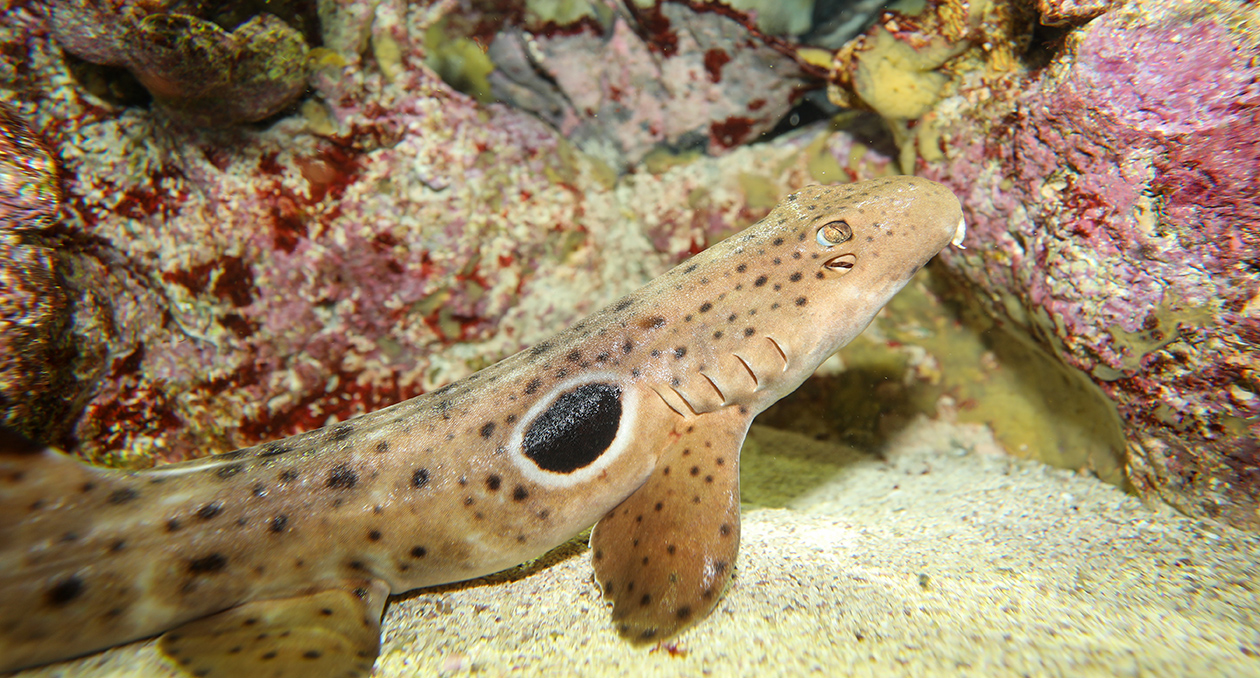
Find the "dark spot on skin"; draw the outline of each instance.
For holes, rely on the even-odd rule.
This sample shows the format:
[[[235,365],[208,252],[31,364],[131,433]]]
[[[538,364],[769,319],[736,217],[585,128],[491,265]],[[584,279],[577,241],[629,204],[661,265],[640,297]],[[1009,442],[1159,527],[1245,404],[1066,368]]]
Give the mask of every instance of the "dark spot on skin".
[[[711,475],[706,475],[705,478],[705,482],[708,483],[712,483],[714,479],[715,478]]]
[[[649,557],[645,556],[644,558],[643,556],[641,563],[644,567],[648,565],[650,561]]]
[[[550,343],[546,341],[541,342],[530,349],[530,354],[534,356],[538,356],[550,349]]]
[[[801,256],[801,252],[797,251],[799,252],[794,252],[792,256],[793,259],[800,259],[802,255]],[[802,233],[803,234],[799,234],[798,240],[804,238],[804,234]]]
[[[622,349],[624,354],[629,354],[633,349],[633,344],[630,340],[626,340],[623,344]]]
[[[639,326],[643,329],[656,329],[666,325],[666,318],[659,316],[651,316],[640,321]]]
[[[745,337],[749,337],[753,335],[755,333],[755,329],[752,327],[746,327],[743,333]]]
[[[702,593],[702,597],[706,600],[712,599],[715,591],[711,588],[706,588]]]
[[[790,282],[799,282],[802,278],[802,274],[799,272],[793,272],[789,277]]]
[[[713,334],[713,338],[716,339],[721,339],[722,335],[724,334],[720,331],[715,331]]]
[[[798,297],[795,301],[796,306],[802,306],[806,305],[807,301],[806,297],[801,296],[803,297]]]
[[[501,478],[497,475],[489,475],[486,480],[486,486],[488,490],[493,491],[499,490],[501,485]]]
[[[221,554],[217,553],[213,553],[203,557],[189,561],[187,569],[190,574],[197,575],[217,573],[223,570],[227,564],[227,559]]]
[[[528,490],[523,485],[518,485],[514,488],[513,495],[513,500],[519,502],[523,501],[528,498],[529,494]]]
[[[648,606],[651,602],[651,598],[650,594],[644,593],[640,600],[640,606],[644,607]]]
[[[370,530],[367,536],[369,540],[374,542],[379,541],[382,537],[382,533],[378,530]]]
[[[685,356],[687,351],[686,347],[676,347],[674,350],[674,354],[676,359],[680,359]]]
[[[165,525],[166,531],[172,533],[177,531],[181,529],[181,524],[178,519],[172,518],[167,521]]]
[[[615,312],[620,312],[625,310],[630,307],[634,303],[632,299],[628,298],[623,298],[614,305],[612,310]]]
[[[274,442],[263,445],[256,455],[258,457],[268,457],[281,455],[291,451],[287,446]]]
[[[220,467],[215,474],[219,479],[229,479],[240,473],[244,468],[243,464],[238,463]]]
[[[663,475],[667,475],[666,476],[670,474],[670,468],[669,466],[665,466],[662,471]]]
[[[353,426],[347,423],[342,423],[333,428],[330,433],[330,438],[335,441],[342,441],[349,437],[353,432]]]
[[[698,466],[693,466],[690,470],[690,474],[693,476],[697,476],[699,474],[700,470]]]
[[[80,492],[85,493],[91,492],[95,488],[95,484],[91,482],[85,482],[80,488]]]
[[[480,428],[480,434],[482,438],[488,438],[492,436],[495,430],[496,426],[495,422],[487,422]]]
[[[662,510],[663,508],[663,502],[657,502],[654,507],[654,510],[658,512]]]
[[[323,653],[318,650],[308,650],[303,653],[303,657],[310,660],[317,659],[321,657]]]
[[[707,312],[712,309],[712,304],[709,302],[704,302],[699,308],[699,312],[703,313]]]
[[[198,509],[195,516],[204,521],[212,519],[222,512],[223,507],[221,502],[213,502]]]
[[[759,287],[764,286],[768,280],[768,276],[762,275],[754,280],[754,286]]]
[[[550,512],[547,508],[542,510],[537,513],[539,519],[545,520],[550,516]]]
[[[261,655],[261,659],[265,660],[269,660],[274,659],[277,655],[277,651],[269,651]]]
[[[413,558],[417,558],[417,559],[425,557],[427,554],[427,549],[422,546],[415,546],[410,550],[410,554]]]
[[[773,303],[770,308],[772,309],[770,310],[775,310],[779,308],[780,304],[777,302]]]
[[[737,314],[733,313],[729,315],[727,319],[728,323],[733,322],[738,318]]]
[[[566,359],[571,362],[577,363],[581,361],[581,352],[576,349],[567,354]]]
[[[513,423],[517,420],[517,416],[514,414],[510,414],[505,418],[505,422],[509,424]]]
[[[287,469],[281,472],[278,477],[280,483],[287,483],[296,480],[299,476],[299,472],[294,469]]]
[[[346,464],[339,464],[330,471],[326,486],[329,488],[343,490],[352,488],[357,484],[358,478],[357,473]]]
[[[602,363],[608,361],[610,357],[609,353],[605,352],[601,352],[595,358],[596,362]],[[515,416],[510,416],[510,420],[515,420]]]
[[[262,483],[256,483],[251,490],[251,493],[256,497],[261,497],[266,496],[267,492],[267,487]]]
[[[686,620],[691,617],[692,611],[689,606],[683,606],[677,610],[676,615],[679,620]]]
[[[419,468],[414,471],[412,478],[412,484],[414,489],[420,489],[426,486],[430,479],[429,471],[425,468]]]
[[[620,388],[612,384],[590,383],[578,386],[562,394],[529,425],[522,442],[523,453],[543,470],[558,473],[570,473],[591,464],[602,455],[615,438],[620,422],[622,412]]]
[[[518,535],[515,540],[519,543],[524,543],[528,540],[527,539],[525,535]]]
[[[107,499],[108,503],[115,505],[120,505],[136,499],[139,495],[137,491],[131,488],[121,488],[111,493]]]
[[[672,544],[671,544],[667,546],[667,551],[670,555],[674,555],[676,552],[676,546]]]
[[[287,515],[282,514],[275,517],[270,521],[269,530],[273,533],[280,533],[285,531],[288,521]]]
[[[464,503],[465,506],[471,506],[475,503],[475,499],[470,496],[465,498]]]
[[[773,264],[775,265],[779,265],[782,263],[780,258],[777,257],[773,259]]]
[[[524,394],[532,394],[538,390],[542,385],[542,381],[539,379],[532,379],[527,385],[524,390]]]
[[[110,547],[109,552],[116,553],[120,552],[126,548],[126,540],[119,539],[114,542]]]
[[[655,349],[650,352],[651,357],[655,358],[660,356],[661,352]]]
[[[719,531],[722,536],[729,536],[732,530],[730,525],[725,523],[720,526]]]
[[[361,561],[354,560],[347,563],[347,567],[352,570],[357,571],[363,571],[366,569],[365,564]]]
[[[45,598],[49,605],[58,607],[66,605],[82,595],[84,587],[83,581],[78,576],[70,576],[53,585],[45,594]]]
[[[389,450],[389,442],[384,440],[377,442],[375,449],[376,453],[387,453]]]

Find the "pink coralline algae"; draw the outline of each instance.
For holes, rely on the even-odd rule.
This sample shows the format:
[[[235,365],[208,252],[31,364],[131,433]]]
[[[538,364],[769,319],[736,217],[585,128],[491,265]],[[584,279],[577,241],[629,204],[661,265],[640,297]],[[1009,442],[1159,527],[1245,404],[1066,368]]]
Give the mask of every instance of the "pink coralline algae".
[[[489,77],[495,95],[541,116],[582,149],[621,171],[635,164],[655,148],[708,150],[713,155],[753,140],[776,124],[792,106],[798,69],[794,61],[750,34],[752,21],[740,13],[705,4],[659,3],[644,8],[632,2],[614,4],[616,10],[606,25],[587,17],[566,28],[549,22],[541,26],[507,27],[495,36],[488,53],[498,68]]]
[[[586,156],[539,119],[501,105],[482,105],[448,87],[424,66],[424,32],[442,17],[438,7],[401,11],[395,2],[349,7],[322,25],[326,35],[363,37],[323,41],[340,49],[362,49],[323,60],[311,79],[313,92],[297,114],[280,117],[267,126],[208,129],[169,125],[164,112],[104,102],[74,82],[41,9],[20,6],[0,19],[0,52],[26,54],[30,92],[27,118],[60,156],[65,197],[63,213],[47,242],[16,241],[0,263],[5,275],[22,275],[43,260],[56,275],[23,277],[27,300],[48,292],[47,328],[57,329],[65,352],[45,359],[68,366],[62,411],[15,412],[32,435],[91,459],[134,466],[219,452],[342,420],[447,384],[548,336],[667,269],[694,251],[767,213],[778,197],[815,179],[803,149],[816,165],[836,167],[859,155],[847,145],[800,135],[692,163],[613,179],[604,165]]]
[[[216,127],[261,120],[290,105],[305,90],[307,46],[302,34],[272,14],[260,14],[227,31],[209,19],[180,12],[186,3],[175,0],[56,0],[50,9],[50,26],[59,43],[67,50],[92,63],[127,68],[151,94],[158,106],[173,118],[192,125]]]
[[[1070,364],[1088,373],[1117,405],[1128,429],[1128,476],[1141,493],[1159,497],[1189,513],[1260,528],[1260,201],[1260,70],[1255,33],[1245,31],[1244,10],[1225,3],[1201,10],[1169,3],[1148,3],[1108,13],[1069,35],[1052,65],[1029,75],[970,81],[938,108],[935,119],[944,160],[920,161],[920,173],[955,187],[970,214],[969,250],[945,253],[945,262],[971,286],[974,298],[1033,334]]]

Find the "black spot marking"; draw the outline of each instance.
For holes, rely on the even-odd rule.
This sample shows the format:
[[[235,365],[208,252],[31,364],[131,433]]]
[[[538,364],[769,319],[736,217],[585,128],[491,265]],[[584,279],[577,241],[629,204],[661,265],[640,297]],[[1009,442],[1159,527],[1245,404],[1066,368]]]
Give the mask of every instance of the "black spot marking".
[[[646,593],[641,596],[640,602],[640,606],[644,607],[648,606],[651,602],[651,595]]]
[[[256,497],[261,497],[266,496],[267,492],[267,488],[265,484],[261,483],[256,483],[251,490],[251,493]]]
[[[357,484],[358,478],[358,474],[346,464],[340,464],[330,470],[326,486],[329,488],[342,490],[352,488]]]
[[[669,545],[668,545],[666,550],[668,554],[673,555],[676,553],[676,545],[671,544]]]
[[[78,577],[73,575],[60,581],[49,588],[45,594],[45,599],[49,605],[59,607],[68,604],[82,595],[84,587],[83,581]]]
[[[740,263],[736,268],[737,273],[742,273],[746,271],[748,265]]]
[[[117,553],[123,551],[126,547],[126,540],[118,539],[111,545],[109,550],[113,553]]]
[[[524,394],[532,394],[536,392],[542,385],[542,380],[535,378],[528,383],[524,390]]]
[[[292,450],[286,446],[276,442],[272,442],[263,445],[260,450],[256,453],[256,457],[267,457],[276,456],[288,453]]]
[[[213,502],[203,506],[195,512],[196,517],[204,521],[212,519],[221,513],[223,509],[223,506],[221,502]]]
[[[654,510],[658,512],[662,511],[663,507],[663,502],[657,502],[654,507]]]
[[[676,615],[678,619],[684,621],[690,618],[692,614],[692,610],[690,606],[683,606],[677,610]]]
[[[545,341],[541,342],[530,349],[530,354],[534,356],[538,356],[544,353],[550,349],[550,342]]]
[[[623,298],[614,305],[612,309],[615,312],[620,312],[625,310],[631,306],[635,302],[629,298]]]
[[[488,438],[492,436],[496,428],[496,424],[493,422],[487,422],[480,428],[480,434],[482,438]]]
[[[388,441],[382,440],[376,444],[375,449],[376,453],[387,453],[390,447]]]
[[[347,563],[347,567],[352,570],[357,571],[362,571],[366,570],[365,564],[361,561],[354,560]]]
[[[190,574],[197,575],[218,573],[226,567],[227,563],[227,559],[221,554],[217,553],[213,553],[203,557],[189,561],[187,569]]]
[[[544,470],[560,473],[570,473],[591,464],[603,454],[616,436],[622,412],[620,388],[611,384],[592,383],[579,386],[560,395],[551,406],[531,423],[525,434],[522,446],[525,455]]]
[[[768,276],[762,275],[754,280],[754,286],[759,287],[764,286],[768,280]]]
[[[674,354],[677,359],[681,359],[685,356],[687,351],[686,347],[680,347],[682,346],[674,348]]]
[[[261,659],[265,660],[269,660],[274,659],[277,655],[277,651],[269,651],[261,655]]]
[[[275,533],[280,533],[284,532],[287,526],[288,520],[287,516],[283,514],[276,516],[270,521],[269,528],[270,532]]]
[[[382,533],[378,530],[370,530],[367,536],[369,540],[374,542],[379,541],[382,537]]]
[[[347,439],[353,432],[353,426],[347,423],[343,423],[335,426],[330,432],[330,438],[335,441],[341,441]]]
[[[720,526],[719,531],[721,535],[725,537],[730,535],[732,531],[732,527],[728,524],[725,523]]]
[[[721,339],[723,335],[723,333],[719,330],[720,331],[715,331],[713,334],[713,338],[716,339]]]
[[[815,277],[820,280],[825,278],[825,276],[823,272],[822,271],[818,271],[815,273]]]
[[[296,480],[300,475],[298,471],[294,469],[286,469],[279,474],[278,478],[280,483],[287,483]]]
[[[419,468],[414,471],[412,478],[412,482],[413,488],[418,489],[424,488],[428,483],[430,479],[430,472],[425,468]]]
[[[165,527],[166,531],[172,533],[180,530],[182,526],[179,520],[174,518],[171,518],[166,522]]]
[[[240,463],[235,463],[219,468],[214,475],[221,479],[228,479],[235,476],[244,470],[244,465]]]
[[[623,344],[622,349],[624,354],[629,354],[633,349],[633,343],[627,339]]]
[[[501,484],[501,478],[497,475],[489,475],[486,480],[486,486],[489,491],[499,491]]]
[[[303,657],[310,660],[318,659],[322,656],[322,652],[318,650],[308,650],[303,653]]]
[[[807,302],[807,298],[803,296],[796,298],[795,302],[796,306],[804,306]]]
[[[413,558],[417,558],[417,559],[425,557],[427,554],[427,549],[422,546],[415,546],[410,550],[410,554]]]
[[[745,337],[750,337],[755,333],[755,329],[752,327],[745,328],[743,333]]]
[[[528,490],[524,486],[518,485],[514,488],[513,495],[513,500],[519,502],[523,501],[528,498],[529,494]]]
[[[660,356],[661,352],[655,349],[650,352],[651,357],[655,358]]]
[[[139,495],[138,491],[132,488],[121,488],[111,493],[107,499],[108,503],[115,505],[119,505],[127,503],[136,499]]]
[[[774,246],[779,246],[783,244],[785,240],[781,237],[780,237],[773,239],[772,244]]]
[[[789,277],[790,282],[799,282],[802,278],[802,274],[799,272],[793,272]]]
[[[712,309],[712,304],[709,302],[704,302],[699,308],[699,312],[703,313],[707,312]]]

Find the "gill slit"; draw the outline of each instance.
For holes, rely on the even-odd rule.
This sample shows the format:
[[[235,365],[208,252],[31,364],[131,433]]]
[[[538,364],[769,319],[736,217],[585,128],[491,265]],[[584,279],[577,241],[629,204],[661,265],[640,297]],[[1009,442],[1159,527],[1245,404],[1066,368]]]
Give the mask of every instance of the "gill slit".
[[[788,358],[786,353],[778,342],[772,337],[766,335],[766,338],[774,347],[783,361],[783,370],[786,371],[788,367]]]
[[[746,370],[754,382],[754,391],[760,385],[760,381],[757,375],[748,362],[742,357],[737,354],[731,354],[738,359],[740,363]]]
[[[700,373],[703,378],[710,384],[721,400],[723,405],[727,404],[729,402],[721,389],[713,379],[704,373]]]

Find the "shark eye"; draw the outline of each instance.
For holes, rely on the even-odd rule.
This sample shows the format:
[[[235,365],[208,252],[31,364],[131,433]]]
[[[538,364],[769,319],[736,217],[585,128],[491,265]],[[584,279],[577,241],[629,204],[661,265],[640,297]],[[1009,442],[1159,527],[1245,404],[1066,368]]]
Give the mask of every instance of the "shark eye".
[[[840,244],[848,240],[852,237],[852,231],[850,226],[844,221],[835,221],[827,224],[818,230],[816,238],[817,242],[824,247],[829,247]]]

